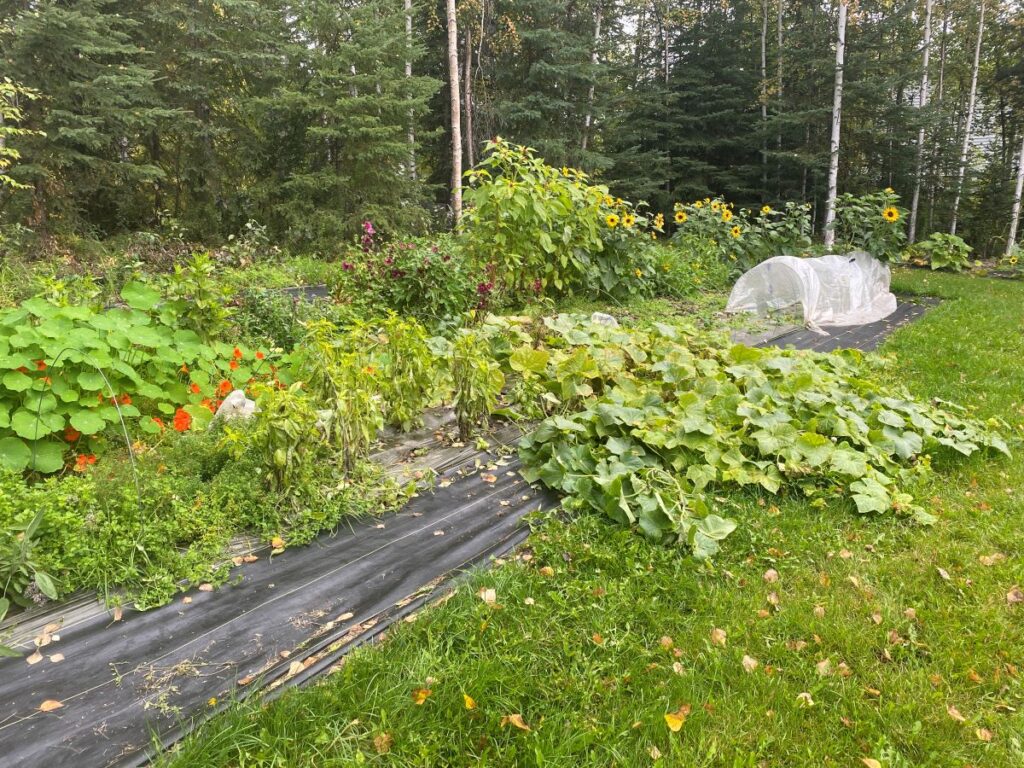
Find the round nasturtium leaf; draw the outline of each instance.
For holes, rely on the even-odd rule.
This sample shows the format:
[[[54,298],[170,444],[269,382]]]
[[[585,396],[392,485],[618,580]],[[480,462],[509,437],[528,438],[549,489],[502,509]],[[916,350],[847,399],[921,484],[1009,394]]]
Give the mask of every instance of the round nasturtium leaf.
[[[9,371],[3,376],[2,381],[4,387],[8,390],[18,392],[28,389],[32,384],[32,378],[21,372],[16,371]]]
[[[64,420],[61,415],[51,412],[38,413],[24,409],[20,409],[11,417],[11,428],[18,436],[28,440],[35,440],[43,438],[50,434],[63,428]]]
[[[23,471],[28,465],[31,458],[31,452],[29,446],[19,438],[13,437],[0,438],[0,466],[16,471]]]
[[[104,385],[103,377],[98,373],[87,371],[83,371],[78,375],[77,380],[80,387],[85,390],[96,391],[103,389]]]
[[[29,464],[30,468],[44,474],[56,472],[64,466],[63,445],[55,441],[38,441],[29,449],[34,455]]]
[[[128,283],[122,288],[121,297],[129,307],[143,311],[147,311],[153,308],[159,302],[161,297],[159,291],[147,284],[137,281],[133,281]]]
[[[106,425],[106,421],[95,411],[82,409],[73,414],[70,419],[70,423],[73,428],[85,435],[93,435],[103,430]]]

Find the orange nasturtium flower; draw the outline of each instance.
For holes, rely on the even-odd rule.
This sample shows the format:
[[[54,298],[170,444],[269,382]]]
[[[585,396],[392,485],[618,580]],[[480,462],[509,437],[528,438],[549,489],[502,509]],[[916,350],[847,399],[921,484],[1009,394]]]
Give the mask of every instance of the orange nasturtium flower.
[[[188,431],[191,425],[192,419],[191,415],[182,408],[179,407],[176,412],[174,417],[173,424],[174,429],[179,432],[183,432]]]
[[[220,382],[217,388],[217,394],[222,397],[230,393],[232,389],[232,385],[229,380],[225,379]]]
[[[235,347],[233,350],[233,357],[237,360],[242,358],[243,354],[239,347]]]

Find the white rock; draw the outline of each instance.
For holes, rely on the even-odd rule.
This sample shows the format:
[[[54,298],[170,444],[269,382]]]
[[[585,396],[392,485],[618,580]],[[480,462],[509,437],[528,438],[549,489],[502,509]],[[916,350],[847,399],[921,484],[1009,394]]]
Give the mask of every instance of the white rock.
[[[231,392],[223,401],[215,414],[215,418],[223,418],[226,420],[231,420],[237,418],[248,419],[255,413],[256,407],[256,402],[248,398],[243,390],[237,389]]]
[[[614,328],[618,328],[619,326],[617,319],[612,315],[600,312],[593,312],[590,318],[592,323],[598,324]]]

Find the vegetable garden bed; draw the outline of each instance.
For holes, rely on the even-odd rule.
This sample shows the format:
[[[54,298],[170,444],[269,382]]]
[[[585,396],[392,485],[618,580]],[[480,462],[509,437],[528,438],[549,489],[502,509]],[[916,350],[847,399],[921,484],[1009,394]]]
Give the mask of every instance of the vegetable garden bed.
[[[15,627],[14,644],[27,651],[39,645],[40,659],[26,668],[23,658],[3,660],[0,697],[12,707],[0,726],[0,749],[19,766],[133,765],[143,761],[153,732],[164,746],[227,702],[272,687],[299,683],[330,667],[348,648],[371,638],[436,595],[440,585],[456,571],[508,550],[527,535],[519,520],[528,512],[554,504],[551,496],[533,491],[519,478],[516,460],[465,446],[442,444],[435,436],[435,424],[396,440],[379,455],[394,476],[438,472],[438,490],[418,496],[396,514],[352,524],[349,530],[319,537],[309,546],[272,555],[246,555],[234,581],[217,590],[203,586],[168,605],[149,611],[117,610],[113,618],[93,600],[75,600],[21,617]],[[505,427],[488,436],[496,447],[518,438],[519,428]]]

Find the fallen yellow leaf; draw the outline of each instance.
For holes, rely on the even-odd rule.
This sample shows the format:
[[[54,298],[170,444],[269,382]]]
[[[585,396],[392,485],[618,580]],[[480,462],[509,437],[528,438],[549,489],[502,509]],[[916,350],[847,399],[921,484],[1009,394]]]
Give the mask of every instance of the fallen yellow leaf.
[[[992,733],[989,729],[985,728],[979,728],[974,732],[979,740],[985,742],[991,742],[993,737]]]
[[[675,733],[680,731],[691,711],[691,704],[682,704],[676,711],[664,714],[665,721],[670,731]]]
[[[871,758],[861,758],[861,762],[868,768],[882,768],[881,763],[877,759]]]
[[[727,641],[727,635],[725,631],[719,628],[715,628],[711,631],[710,636],[711,641],[714,645],[725,646]]]
[[[40,712],[50,712],[61,708],[64,706],[62,702],[55,700],[44,700],[39,707]]]
[[[467,694],[463,694],[465,708],[468,710],[472,710],[476,709],[477,705],[475,700]]]
[[[757,669],[759,665],[758,660],[748,655],[744,655],[742,659],[742,666],[746,672],[751,673]]]
[[[285,540],[281,536],[276,536],[271,539],[271,544],[272,548],[277,549],[281,549],[285,548],[286,544]]]
[[[962,723],[966,721],[966,719],[959,711],[956,707],[952,705],[947,705],[947,712],[950,717],[956,721]]]
[[[431,689],[425,688],[420,688],[413,690],[412,695],[413,700],[416,705],[422,705],[432,693]]]
[[[528,732],[532,730],[524,721],[521,714],[514,714],[506,715],[501,718],[500,725],[502,728],[510,724],[519,729]]]

